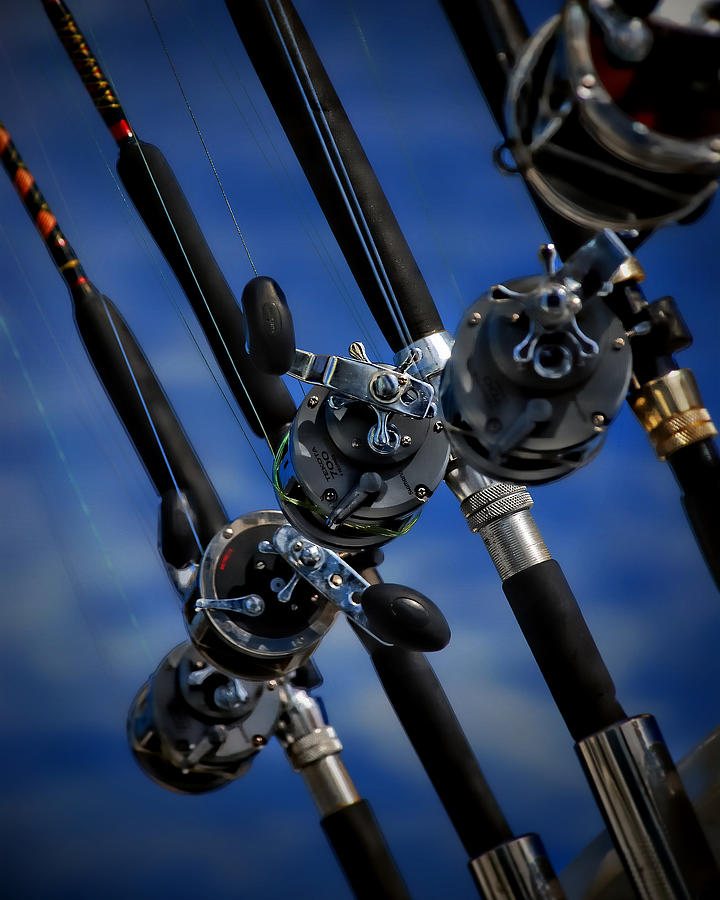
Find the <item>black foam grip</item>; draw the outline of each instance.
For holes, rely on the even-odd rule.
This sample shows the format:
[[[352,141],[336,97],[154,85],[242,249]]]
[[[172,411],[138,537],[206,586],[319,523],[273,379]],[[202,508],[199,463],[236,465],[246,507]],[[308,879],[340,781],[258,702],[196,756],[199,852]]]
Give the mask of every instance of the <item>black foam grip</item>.
[[[560,712],[573,738],[579,740],[626,717],[624,711],[615,696],[615,687],[572,592],[558,563],[552,559],[523,570],[505,581],[503,588],[514,614]]]
[[[450,628],[441,610],[428,598],[420,592],[402,585],[390,583],[371,584],[362,594],[361,604],[373,633],[382,640],[405,649],[426,652],[442,650],[450,641]]]
[[[436,674],[423,654],[380,644],[364,632],[355,629],[368,652],[388,698],[450,819],[468,855],[471,859],[512,838],[513,834],[496,801]]]
[[[352,889],[358,900],[410,900],[410,895],[393,859],[381,830],[369,805],[365,800],[360,800],[321,819],[321,824]]]
[[[251,359],[258,369],[268,374],[281,375],[287,373],[293,361],[295,350],[295,337],[292,316],[283,292],[277,283],[269,277],[260,276],[251,280],[244,289],[241,300],[248,333],[248,346]]]
[[[668,462],[683,491],[682,502],[696,539],[716,584],[720,587],[720,456],[713,439],[708,438],[678,450],[668,458]]]
[[[396,352],[412,341],[442,330],[443,326],[433,300],[391,208],[326,72],[295,9],[288,0],[225,0],[245,48],[369,307],[391,348]],[[359,232],[364,230],[376,250],[396,298],[408,335],[399,329],[390,311],[384,290]],[[330,132],[341,161],[329,159],[319,131]],[[349,211],[355,206],[362,211],[363,224],[358,228],[358,215]],[[312,95],[312,110],[306,107],[305,93]]]
[[[260,372],[253,364],[245,349],[245,329],[241,310],[205,240],[199,225],[169,164],[160,150],[151,144],[140,141],[131,141],[122,145],[117,164],[118,173],[128,193],[180,283],[195,313],[226,380],[249,425],[256,434],[263,435],[262,422],[274,447],[280,443],[286,425],[294,418],[295,405],[285,385],[278,377]]]
[[[73,287],[74,314],[78,329],[89,356],[159,495],[175,492],[175,484],[192,499],[192,507],[197,519],[197,532],[203,547],[227,521],[227,516],[206,473],[203,468],[155,374],[128,326],[112,302],[89,283]]]

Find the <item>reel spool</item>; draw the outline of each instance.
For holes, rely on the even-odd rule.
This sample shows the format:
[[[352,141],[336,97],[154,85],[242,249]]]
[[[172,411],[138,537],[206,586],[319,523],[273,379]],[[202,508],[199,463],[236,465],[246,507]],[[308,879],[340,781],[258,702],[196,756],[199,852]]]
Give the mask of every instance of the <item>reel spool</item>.
[[[276,691],[263,684],[233,678],[212,668],[191,644],[183,643],[170,652],[137,695],[128,714],[127,733],[132,752],[142,769],[153,781],[170,790],[191,794],[203,793],[219,788],[246,773],[254,757],[273,734],[280,712],[280,699]]]
[[[278,528],[287,522],[278,511],[259,511],[241,516],[228,525],[212,539],[202,558],[198,582],[200,599],[195,592],[185,603],[185,616],[190,637],[204,658],[223,671],[242,678],[264,680],[281,677],[295,670],[308,659],[333,622],[338,610],[307,582],[293,577],[293,569],[281,556],[261,552],[258,548],[261,543],[270,541]]]
[[[250,354],[258,369],[275,374],[283,372],[313,386],[297,413],[275,459],[274,486],[284,514],[297,529],[317,543],[341,552],[376,547],[404,533],[413,524],[419,510],[444,477],[450,450],[436,412],[435,388],[407,371],[416,360],[413,355],[396,367],[370,361],[361,342],[351,344],[349,357],[325,356],[296,349],[291,315],[283,292],[271,278],[259,277],[250,281],[243,292],[242,303],[248,326]]]
[[[324,546],[343,551],[379,546],[404,533],[414,522],[419,511],[443,478],[449,455],[449,448],[438,417],[417,419],[392,412],[387,419],[387,430],[391,444],[379,451],[372,445],[378,418],[372,407],[365,403],[348,399],[325,388],[316,387],[298,410],[288,438],[280,450],[275,464],[275,488],[283,510],[289,521],[301,532]]]
[[[720,55],[720,22],[712,17],[713,4],[695,4],[694,15],[679,17],[674,9],[666,14],[666,3],[643,19],[631,15],[634,8],[652,9],[656,4],[592,0],[583,4],[572,0],[529,41],[509,78],[506,110],[507,144],[525,178],[550,207],[573,222],[594,230],[606,227],[618,231],[646,230],[698,215],[716,189],[720,166],[720,88],[716,66]]]
[[[554,249],[544,247],[540,254],[547,266],[547,274],[515,279],[491,289],[470,308],[458,331],[450,360],[443,374],[440,393],[442,412],[448,435],[459,456],[471,467],[498,480],[535,484],[553,481],[588,463],[602,446],[608,425],[625,399],[631,374],[632,356],[623,324],[599,298],[612,291],[612,281],[642,271],[619,240],[608,230],[578,250],[559,272],[553,272]]]

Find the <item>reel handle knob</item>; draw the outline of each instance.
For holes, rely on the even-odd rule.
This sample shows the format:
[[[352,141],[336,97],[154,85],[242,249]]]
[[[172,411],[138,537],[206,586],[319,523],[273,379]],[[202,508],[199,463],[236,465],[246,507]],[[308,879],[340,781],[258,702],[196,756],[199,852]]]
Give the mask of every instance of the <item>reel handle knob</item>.
[[[249,354],[256,367],[265,374],[283,375],[291,368],[295,353],[295,337],[292,316],[283,291],[273,279],[265,276],[260,276],[249,281],[243,292],[241,300],[247,328]]]
[[[431,600],[421,593],[403,585],[391,583],[371,584],[362,594],[361,604],[371,630],[382,640],[408,650],[426,652],[440,650],[446,646],[450,638],[450,628],[442,612]]]

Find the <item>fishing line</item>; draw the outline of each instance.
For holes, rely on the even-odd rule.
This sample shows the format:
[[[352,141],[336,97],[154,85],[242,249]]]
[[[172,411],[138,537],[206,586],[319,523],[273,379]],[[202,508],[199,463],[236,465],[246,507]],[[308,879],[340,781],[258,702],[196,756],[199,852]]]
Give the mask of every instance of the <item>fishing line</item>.
[[[272,454],[274,450],[263,421],[260,415],[230,352],[193,267],[188,257],[184,244],[164,201],[140,142],[133,131],[132,136],[145,168],[183,257],[217,335],[222,345],[228,360],[254,414],[260,425],[265,440]],[[250,446],[266,478],[271,482],[270,473],[266,471],[230,401],[220,386],[219,382],[199,347],[189,326],[174,300],[172,300],[176,310],[183,320],[211,374]],[[201,141],[218,180],[218,176],[208,150],[191,109],[185,93],[179,80],[178,75],[163,39],[157,23],[149,6],[148,12],[158,35],[190,115],[195,124]],[[237,228],[249,259],[253,272],[257,273],[248,249],[243,237]],[[113,173],[113,179],[119,192],[124,199],[123,191]],[[229,209],[234,220],[234,214],[225,197]],[[103,68],[106,73],[107,69],[103,60]],[[225,195],[220,182],[219,182],[224,197]]]
[[[0,232],[15,263],[25,283],[27,290],[63,365],[69,377],[76,386],[72,396],[81,402],[87,416],[84,426],[98,444],[105,460],[115,474],[117,483],[126,483],[127,476],[122,476],[114,458],[118,445],[114,445],[112,454],[104,438],[104,431],[97,427],[93,428],[87,423],[100,415],[106,416],[107,406],[103,402],[101,410],[91,410],[88,398],[75,368],[71,363],[41,303],[25,267],[16,252],[13,243],[0,222]],[[156,535],[148,530],[146,519],[133,495],[128,492],[134,513],[149,546],[156,550],[157,543]],[[125,443],[121,443],[125,458],[137,459],[137,454],[131,452]],[[136,486],[141,485],[136,466],[130,465],[130,469]],[[146,479],[143,479],[142,488],[146,488]]]
[[[346,5],[350,12],[356,34],[360,43],[370,71],[378,87],[387,118],[395,135],[395,139],[420,201],[424,214],[429,226],[439,253],[447,272],[449,280],[453,288],[454,294],[461,312],[465,311],[467,305],[463,298],[447,253],[431,212],[430,207],[414,167],[409,153],[391,106],[390,100],[378,67],[362,28],[357,14],[351,0],[346,0]]]
[[[301,54],[295,40],[291,38],[296,59],[294,59],[278,25],[278,16],[269,5],[268,10],[273,19],[285,53],[290,63],[293,75],[305,98],[306,105],[311,115],[313,126],[321,141],[334,178],[340,189],[344,203],[352,219],[354,227],[364,246],[366,257],[374,271],[388,310],[400,335],[404,338],[407,346],[413,343],[409,330],[373,240],[372,235],[343,163],[342,158],[328,125],[323,116],[320,127],[312,110],[309,96],[315,100],[319,109],[323,108],[318,98]],[[281,8],[280,13],[287,29],[292,37],[292,28]],[[299,78],[298,69],[302,70],[306,83]]]
[[[89,507],[85,499],[55,430],[52,425],[29,372],[4,316],[0,312],[0,330],[5,336],[32,398],[50,437],[51,441],[78,502],[80,509],[87,521],[90,531],[98,546],[100,554],[109,575],[126,607],[131,625],[136,632],[140,643],[150,663],[152,663],[153,656],[140,627],[127,594],[121,584],[117,573]]]
[[[379,361],[382,357],[374,337],[360,311],[359,306],[312,218],[274,140],[243,81],[232,56],[219,39],[222,35],[216,35],[214,45],[220,44],[226,61],[226,68],[231,69],[277,161],[277,168],[271,159],[225,78],[222,69],[217,62],[211,48],[201,35],[187,5],[183,3],[185,16],[202,47],[218,78],[263,159],[294,213],[313,250],[320,260],[334,287],[367,345]],[[304,394],[304,386],[299,382]]]
[[[224,189],[223,185],[192,109],[173,61],[149,2],[149,0],[144,0],[144,4],[150,17],[181,94],[216,180],[222,195],[236,228],[237,233],[242,243],[254,274],[257,278],[258,273],[250,253],[249,248],[241,231],[230,202]]]
[[[190,273],[233,370],[260,425],[266,442],[272,453],[273,448],[263,421],[243,380],[239,373],[189,259],[181,238],[169,213],[137,136],[133,132],[133,138],[150,180]],[[271,484],[271,479],[246,432],[241,419],[236,412],[233,404],[223,389],[210,363],[200,347],[192,329],[177,303],[171,290],[168,295],[175,310],[183,322],[214,381],[220,390],[223,397],[267,479]],[[145,248],[150,247],[144,236],[145,232],[142,227],[137,231],[137,221],[114,172],[108,163],[94,138],[95,144],[122,200],[130,215],[133,227]],[[151,249],[147,253],[157,270],[156,259]],[[83,119],[89,132],[91,128],[83,112]],[[162,279],[167,292],[168,286],[164,274],[161,274]],[[103,69],[107,72],[104,60]]]

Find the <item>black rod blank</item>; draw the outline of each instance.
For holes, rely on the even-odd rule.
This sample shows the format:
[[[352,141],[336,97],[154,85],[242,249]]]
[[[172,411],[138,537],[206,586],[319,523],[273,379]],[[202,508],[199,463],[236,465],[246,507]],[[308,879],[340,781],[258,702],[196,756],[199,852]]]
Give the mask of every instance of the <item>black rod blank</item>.
[[[342,807],[321,819],[321,825],[331,845],[357,900],[410,900],[407,888],[399,872],[375,817],[367,801],[361,799],[352,804]]]
[[[411,342],[444,329],[433,300],[387,200],[329,78],[300,19],[289,0],[226,0],[226,4],[252,63],[370,309],[389,345],[396,352]],[[388,297],[394,297],[394,313],[388,309]]]

